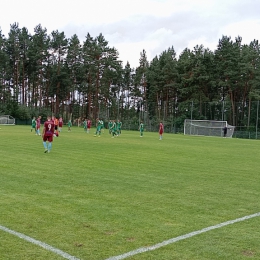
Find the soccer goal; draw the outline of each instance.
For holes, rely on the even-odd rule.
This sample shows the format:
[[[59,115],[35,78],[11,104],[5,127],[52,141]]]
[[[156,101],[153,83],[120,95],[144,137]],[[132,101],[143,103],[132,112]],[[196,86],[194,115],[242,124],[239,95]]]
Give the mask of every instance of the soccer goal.
[[[11,117],[13,116],[7,115],[0,115],[0,125],[15,125],[15,118]]]
[[[235,127],[228,124],[227,121],[206,120],[195,120],[185,119],[184,124],[184,135],[192,135],[211,136],[215,136],[224,137],[224,129],[225,127],[227,131],[226,133],[226,137],[232,137],[234,130]]]

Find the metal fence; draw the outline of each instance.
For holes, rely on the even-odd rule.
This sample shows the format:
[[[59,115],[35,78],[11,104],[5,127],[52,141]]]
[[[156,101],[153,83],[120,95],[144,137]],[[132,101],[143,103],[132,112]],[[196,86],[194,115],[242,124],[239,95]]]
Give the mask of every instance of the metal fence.
[[[103,119],[106,128],[109,120],[115,120],[119,119],[123,122],[122,129],[125,130],[137,130],[141,120],[145,126],[145,131],[157,132],[159,128],[159,123],[163,122],[166,133],[183,133],[184,119],[201,120],[212,120],[227,121],[230,125],[235,126],[233,137],[236,138],[260,139],[259,110],[259,101],[237,103],[233,104],[228,101],[200,102],[189,101],[180,103],[174,102],[170,103],[162,102],[159,105],[154,103],[145,105],[144,103],[140,106],[127,109],[123,106],[116,109],[111,109],[106,107],[102,104],[99,105],[98,112],[98,116]],[[72,121],[77,122],[78,118],[82,123],[85,118],[90,118],[92,121],[92,126],[95,126],[96,119],[86,114],[86,110],[82,109],[79,107],[76,112],[74,111],[72,115]],[[23,120],[17,119],[16,120],[16,124],[31,125],[31,119]],[[66,116],[62,114],[65,124],[67,123]],[[41,111],[39,111],[39,115],[41,115]],[[76,122],[75,125],[79,125]]]

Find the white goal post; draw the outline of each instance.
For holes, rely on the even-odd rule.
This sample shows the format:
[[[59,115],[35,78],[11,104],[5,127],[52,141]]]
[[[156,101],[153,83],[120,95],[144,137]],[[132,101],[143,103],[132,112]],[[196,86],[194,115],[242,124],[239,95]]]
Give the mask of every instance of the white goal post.
[[[11,117],[13,116],[7,115],[0,115],[0,125],[15,125],[15,118]]]
[[[224,137],[224,131],[225,127],[227,131],[225,137],[232,137],[234,130],[235,127],[228,124],[227,121],[206,120],[195,120],[185,119],[184,124],[184,135],[190,135],[211,136],[215,136]]]

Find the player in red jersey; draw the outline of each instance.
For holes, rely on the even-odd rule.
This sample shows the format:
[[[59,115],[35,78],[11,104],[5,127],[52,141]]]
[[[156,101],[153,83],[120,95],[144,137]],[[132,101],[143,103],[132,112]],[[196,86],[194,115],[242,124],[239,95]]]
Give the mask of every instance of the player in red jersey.
[[[51,151],[53,138],[55,126],[54,123],[54,121],[50,119],[52,118],[49,116],[47,117],[47,121],[45,121],[43,128],[42,136],[43,138],[43,145],[45,150],[44,153],[48,153]],[[48,144],[47,142],[48,140]]]
[[[164,127],[162,122],[160,122],[159,129],[159,140],[162,140],[162,136],[164,131]]]
[[[41,116],[37,116],[39,117],[36,119],[36,135],[40,135],[38,136],[42,135],[40,133],[41,119]]]
[[[87,133],[91,132],[90,131],[91,125],[91,120],[87,119]]]
[[[58,127],[58,131],[61,132],[63,124],[63,120],[61,116],[59,119]]]

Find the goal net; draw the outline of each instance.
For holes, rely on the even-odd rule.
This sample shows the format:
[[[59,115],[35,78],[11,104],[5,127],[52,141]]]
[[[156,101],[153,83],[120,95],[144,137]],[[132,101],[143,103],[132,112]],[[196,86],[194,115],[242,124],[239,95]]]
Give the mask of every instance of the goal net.
[[[15,125],[15,118],[11,117],[13,116],[7,115],[0,115],[0,125]]]
[[[227,121],[204,120],[195,120],[185,119],[184,124],[184,135],[192,135],[211,136],[215,136],[224,137],[224,128],[226,128],[226,137],[232,137],[234,130],[235,127],[228,124]]]

